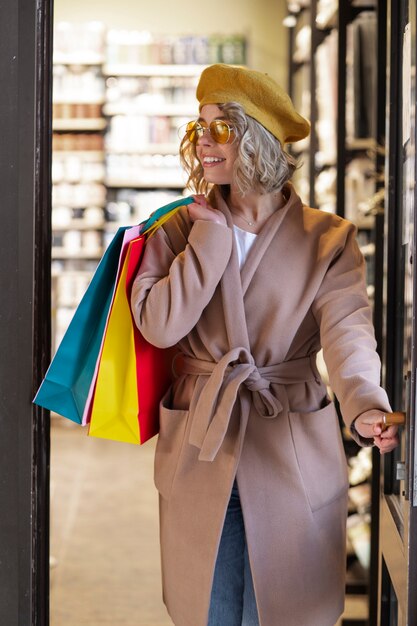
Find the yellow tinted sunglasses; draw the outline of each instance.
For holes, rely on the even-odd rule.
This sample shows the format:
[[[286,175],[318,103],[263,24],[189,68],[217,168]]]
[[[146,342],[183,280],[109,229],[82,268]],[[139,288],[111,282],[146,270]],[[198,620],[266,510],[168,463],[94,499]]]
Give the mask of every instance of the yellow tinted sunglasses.
[[[216,119],[211,122],[210,125],[197,121],[191,121],[186,126],[185,135],[190,142],[194,144],[202,137],[207,130],[215,142],[221,144],[227,144],[234,136],[234,128],[224,120]]]

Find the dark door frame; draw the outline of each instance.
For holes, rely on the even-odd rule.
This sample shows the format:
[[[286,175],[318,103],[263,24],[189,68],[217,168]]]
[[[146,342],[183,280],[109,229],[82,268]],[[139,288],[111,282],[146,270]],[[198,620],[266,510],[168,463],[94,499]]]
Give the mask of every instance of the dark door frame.
[[[50,252],[51,244],[50,207],[52,19],[52,0],[2,0],[0,8],[0,162],[1,216],[0,273],[0,612],[0,623],[9,626],[47,626],[49,622],[49,414],[33,406],[31,401],[49,360],[50,342]]]
[[[410,250],[406,248],[403,238],[403,227],[405,222],[403,163],[404,157],[402,118],[403,112],[403,29],[410,18],[413,40],[412,63],[416,64],[415,34],[416,24],[416,13],[415,4],[406,0],[387,0],[387,106],[388,124],[386,173],[387,199],[387,271],[385,335],[385,385],[394,408],[407,411],[408,424],[405,433],[403,446],[384,458],[381,464],[380,539],[379,622],[382,626],[396,625],[400,614],[402,624],[415,625],[417,613],[417,597],[408,583],[416,580],[417,507],[413,503],[414,474],[402,483],[395,479],[397,461],[405,462],[408,472],[415,467],[413,426],[416,407],[415,403],[417,354],[415,347],[415,339],[417,331],[415,311],[411,321],[406,314],[404,302],[404,269],[410,267],[410,259],[415,258],[416,244],[415,233]],[[417,301],[416,268],[413,262],[413,303]],[[411,333],[411,349],[404,352],[404,337],[409,338]],[[416,212],[414,209],[412,232],[416,233]],[[416,141],[414,127],[411,145],[415,151]]]

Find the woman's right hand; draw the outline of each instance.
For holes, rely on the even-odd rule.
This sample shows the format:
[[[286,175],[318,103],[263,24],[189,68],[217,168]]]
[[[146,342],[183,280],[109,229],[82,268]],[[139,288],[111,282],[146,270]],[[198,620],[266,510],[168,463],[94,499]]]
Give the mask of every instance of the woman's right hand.
[[[209,205],[204,195],[200,194],[192,195],[194,202],[188,205],[188,211],[191,221],[194,222],[197,220],[201,220],[210,221],[224,225],[227,225],[226,219],[223,213],[219,210],[215,209]]]
[[[383,423],[384,415],[383,411],[374,409],[364,412],[355,419],[354,424],[356,430],[362,437],[374,439],[374,443],[379,449],[382,454],[392,451],[399,443],[398,432],[398,426],[392,425],[384,429]]]

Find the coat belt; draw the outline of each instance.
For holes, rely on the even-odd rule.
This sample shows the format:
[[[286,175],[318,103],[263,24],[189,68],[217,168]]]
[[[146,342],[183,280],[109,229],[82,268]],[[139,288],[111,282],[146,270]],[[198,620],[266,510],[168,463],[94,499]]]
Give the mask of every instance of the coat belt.
[[[242,384],[251,392],[253,405],[259,415],[267,419],[276,418],[282,410],[283,406],[271,387],[271,383],[285,385],[313,380],[320,381],[316,365],[316,354],[264,367],[257,367],[252,355],[246,348],[240,347],[231,350],[216,363],[184,356],[175,368],[178,374],[208,375],[209,377],[201,392],[193,411],[189,442],[200,449],[199,460],[213,461],[225,437],[232,412]],[[241,402],[242,410],[249,415],[250,402]]]

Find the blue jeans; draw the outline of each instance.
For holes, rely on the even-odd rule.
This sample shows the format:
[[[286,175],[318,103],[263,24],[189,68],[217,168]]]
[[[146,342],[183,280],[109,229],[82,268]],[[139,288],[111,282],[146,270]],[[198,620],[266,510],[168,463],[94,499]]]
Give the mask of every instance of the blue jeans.
[[[243,517],[237,484],[235,480],[227,510],[215,568],[209,613],[208,626],[259,626],[259,622],[252,577],[250,568]]]

